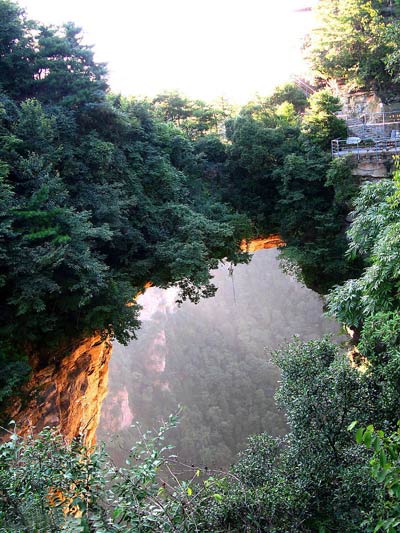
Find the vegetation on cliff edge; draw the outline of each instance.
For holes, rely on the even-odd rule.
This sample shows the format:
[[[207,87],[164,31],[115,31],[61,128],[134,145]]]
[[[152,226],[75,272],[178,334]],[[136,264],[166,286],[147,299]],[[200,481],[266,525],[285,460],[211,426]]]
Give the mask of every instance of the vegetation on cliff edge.
[[[13,438],[0,448],[0,521],[4,532],[61,531],[251,531],[258,532],[397,531],[399,520],[398,434],[400,375],[399,300],[399,211],[400,185],[397,171],[394,180],[365,185],[356,201],[346,257],[345,219],[356,192],[347,163],[329,161],[328,141],[342,132],[344,125],[334,114],[339,104],[327,91],[318,92],[307,103],[293,87],[281,89],[273,97],[252,102],[224,124],[226,139],[216,136],[229,109],[216,111],[203,104],[163,95],[153,102],[125,99],[108,94],[105,66],[94,63],[92,50],[80,43],[79,30],[70,24],[62,28],[45,27],[27,20],[19,7],[9,0],[0,0],[0,191],[0,306],[1,364],[12,366],[27,349],[45,341],[47,350],[56,347],[62,340],[100,330],[126,341],[137,326],[135,308],[125,305],[148,279],[160,286],[179,283],[183,297],[194,299],[213,293],[208,271],[221,258],[240,260],[237,244],[241,237],[253,231],[279,230],[288,245],[285,252],[288,261],[301,266],[304,280],[321,290],[352,277],[329,295],[330,312],[357,330],[361,338],[352,362],[327,340],[291,344],[274,354],[283,375],[277,399],[286,412],[290,431],[285,439],[274,439],[266,435],[254,436],[230,474],[190,484],[160,482],[162,434],[132,451],[132,467],[116,472],[95,454],[90,458],[78,443],[63,451],[62,438],[46,433],[36,441]],[[358,86],[383,88],[397,94],[398,48],[396,3],[379,0],[320,1],[325,23],[313,49],[315,64],[324,77],[342,76]],[[75,503],[82,515],[69,513]],[[353,421],[361,425],[354,438]]]

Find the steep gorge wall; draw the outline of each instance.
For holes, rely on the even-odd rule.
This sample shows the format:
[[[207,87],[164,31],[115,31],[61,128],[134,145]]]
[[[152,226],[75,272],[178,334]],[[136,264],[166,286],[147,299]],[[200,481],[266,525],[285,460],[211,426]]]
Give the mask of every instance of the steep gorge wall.
[[[50,358],[44,366],[38,357],[32,356],[31,360],[32,370],[30,380],[24,385],[20,396],[12,399],[5,413],[9,420],[15,420],[18,434],[24,435],[30,431],[37,433],[47,426],[53,427],[58,426],[68,440],[82,433],[85,443],[89,446],[95,443],[95,434],[100,416],[101,405],[107,393],[108,375],[108,365],[112,349],[111,344],[108,339],[104,340],[98,334],[78,343],[66,355]]]
[[[339,97],[342,103],[342,112],[351,117],[358,117],[364,115],[373,115],[373,114],[391,110],[391,105],[384,106],[380,98],[375,93],[368,91],[360,91],[352,93],[344,92],[342,88],[336,88],[335,92]]]
[[[248,253],[253,253],[260,250],[264,249],[268,249],[281,247],[285,246],[285,243],[278,234],[272,234],[266,237],[260,237],[253,239],[249,241],[243,240],[240,245],[241,250]]]

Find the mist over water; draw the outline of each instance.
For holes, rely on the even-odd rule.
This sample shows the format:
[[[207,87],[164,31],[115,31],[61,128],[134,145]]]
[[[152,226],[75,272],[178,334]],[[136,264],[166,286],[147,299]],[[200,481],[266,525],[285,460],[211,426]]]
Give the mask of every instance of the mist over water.
[[[144,308],[141,315],[142,325],[137,338],[126,347],[115,343],[110,365],[108,396],[103,405],[97,440],[106,441],[109,452],[118,463],[138,438],[137,430],[130,427],[134,422],[139,421],[144,429],[158,427],[159,422],[178,410],[179,405],[184,407],[180,424],[168,434],[169,442],[175,446],[174,452],[183,461],[215,467],[225,467],[234,461],[236,453],[245,447],[247,435],[266,431],[275,436],[286,433],[285,415],[276,407],[273,397],[279,381],[279,370],[270,362],[270,353],[296,335],[305,340],[316,338],[328,333],[339,334],[339,324],[322,316],[322,299],[317,295],[280,270],[277,250],[261,250],[254,255],[250,264],[236,266],[232,277],[229,273],[229,265],[222,265],[214,274],[214,281],[218,289],[216,296],[202,301],[196,305],[186,302],[179,308],[176,304],[177,290],[148,289],[139,301]]]

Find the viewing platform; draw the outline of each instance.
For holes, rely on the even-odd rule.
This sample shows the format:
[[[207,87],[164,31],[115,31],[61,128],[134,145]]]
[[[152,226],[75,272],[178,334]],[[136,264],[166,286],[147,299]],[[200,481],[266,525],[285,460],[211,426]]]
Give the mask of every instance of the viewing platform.
[[[339,157],[351,155],[355,156],[358,161],[365,159],[381,161],[391,160],[393,156],[400,153],[400,111],[393,111],[389,112],[384,112],[367,115],[365,114],[358,117],[338,116],[346,121],[349,136],[345,139],[335,139],[331,141],[331,147],[332,157]]]
[[[351,155],[356,156],[358,160],[365,157],[379,159],[386,159],[400,153],[400,134],[399,136],[386,138],[363,140],[357,137],[350,137],[346,139],[336,139],[331,141],[332,157],[337,157]]]

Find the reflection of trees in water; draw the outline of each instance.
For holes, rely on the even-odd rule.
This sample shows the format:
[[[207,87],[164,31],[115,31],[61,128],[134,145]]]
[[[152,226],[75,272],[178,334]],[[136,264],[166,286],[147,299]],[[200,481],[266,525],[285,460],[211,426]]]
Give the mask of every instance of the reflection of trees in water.
[[[125,387],[129,395],[129,408],[145,428],[155,426],[181,405],[185,406],[180,425],[170,435],[170,442],[176,446],[176,453],[185,461],[225,467],[244,446],[247,435],[266,431],[277,436],[285,432],[284,416],[276,408],[273,398],[279,376],[278,369],[269,363],[267,353],[295,335],[307,340],[336,329],[335,325],[322,317],[322,303],[319,297],[279,271],[275,250],[257,252],[250,265],[239,265],[230,278],[227,265],[215,272],[215,281],[219,289],[215,298],[201,301],[197,306],[186,302],[179,310],[171,304],[171,295],[158,289],[153,289],[158,302],[143,322],[138,338],[127,347],[115,346],[111,362],[109,395],[104,405],[98,438],[108,440],[107,431],[115,431],[116,421],[115,399]],[[126,424],[127,414],[122,408],[118,416],[119,429],[118,444],[128,448],[135,436]],[[235,289],[235,305],[232,281]]]

